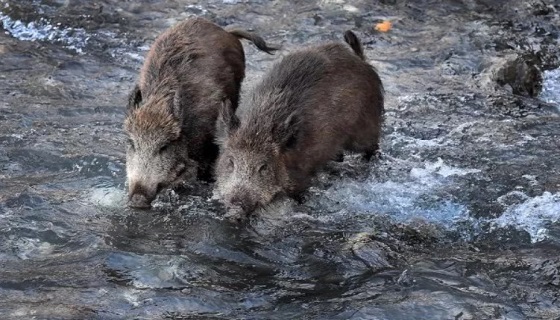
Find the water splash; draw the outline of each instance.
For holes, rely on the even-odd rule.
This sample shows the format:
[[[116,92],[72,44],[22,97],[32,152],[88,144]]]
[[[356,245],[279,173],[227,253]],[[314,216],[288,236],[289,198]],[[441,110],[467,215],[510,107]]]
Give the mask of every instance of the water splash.
[[[518,204],[510,206],[500,217],[491,222],[494,228],[499,227],[501,228],[511,226],[519,230],[525,230],[531,237],[531,241],[534,243],[548,239],[548,231],[547,226],[552,223],[560,222],[560,192],[553,194],[549,192],[544,192],[541,196],[537,196],[533,198],[526,198],[526,200]]]
[[[461,221],[468,218],[468,209],[463,204],[457,203],[450,199],[435,199],[431,196],[437,192],[444,190],[446,186],[452,184],[453,178],[481,172],[477,169],[451,167],[440,158],[435,162],[426,162],[423,166],[410,169],[408,176],[403,180],[376,181],[373,176],[364,182],[357,182],[348,180],[335,185],[324,192],[324,197],[334,202],[333,206],[347,209],[358,212],[371,212],[375,214],[385,214],[398,222],[408,222],[419,218],[452,229],[456,222]]]
[[[97,206],[107,208],[123,208],[126,203],[126,192],[122,188],[110,187],[91,188],[91,192],[89,202]]]
[[[72,50],[80,54],[84,54],[83,50],[86,46],[90,37],[83,28],[63,28],[60,23],[56,25],[52,25],[47,19],[41,18],[37,22],[33,21],[26,23],[19,20],[15,20],[8,16],[0,13],[0,20],[4,29],[12,36],[22,41],[45,41],[53,43],[62,43],[64,47]]]
[[[540,95],[540,98],[548,103],[555,104],[559,111],[560,109],[560,69],[556,69],[549,71],[545,71],[543,75],[543,89]]]

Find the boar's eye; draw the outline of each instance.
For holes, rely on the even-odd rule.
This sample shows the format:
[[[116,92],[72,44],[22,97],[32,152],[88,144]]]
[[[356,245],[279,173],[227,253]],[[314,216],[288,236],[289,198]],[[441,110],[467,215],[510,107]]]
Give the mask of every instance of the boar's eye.
[[[168,150],[169,146],[169,144],[167,144],[163,145],[161,148],[160,146],[159,152],[160,154],[166,152]]]
[[[135,149],[134,142],[133,140],[129,138],[127,142],[128,142],[129,147],[133,150]]]
[[[265,174],[268,170],[268,165],[266,164],[264,164],[260,166],[258,170],[259,174]]]
[[[227,164],[227,168],[230,170],[233,170],[234,166],[234,162],[233,158],[230,157],[228,160]]]
[[[179,168],[176,175],[177,177],[181,177],[186,171],[187,168],[186,165],[182,164]]]

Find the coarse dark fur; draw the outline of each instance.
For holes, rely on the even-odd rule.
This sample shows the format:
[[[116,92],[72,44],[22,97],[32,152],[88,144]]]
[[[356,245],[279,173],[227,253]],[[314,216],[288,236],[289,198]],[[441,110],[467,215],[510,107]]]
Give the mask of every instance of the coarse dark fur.
[[[265,206],[278,197],[284,195],[295,197],[307,188],[315,173],[329,161],[338,159],[344,151],[363,153],[365,159],[369,159],[378,149],[384,109],[384,93],[382,83],[375,69],[365,61],[362,47],[359,40],[350,30],[343,35],[349,47],[342,43],[331,43],[291,53],[273,67],[250,93],[243,119],[238,118],[232,105],[224,104],[221,114],[220,131],[225,134],[222,144],[222,151],[217,164],[217,191],[230,211],[248,213],[259,207]]]
[[[149,52],[140,73],[138,83],[129,95],[128,112],[125,121],[125,130],[129,138],[129,145],[127,149],[127,170],[130,204],[136,207],[148,207],[159,191],[178,182],[191,178],[195,171],[198,178],[211,181],[213,166],[220,150],[215,143],[215,124],[222,101],[229,100],[234,110],[238,104],[240,88],[245,75],[245,58],[243,48],[239,38],[251,40],[260,50],[270,53],[277,49],[266,45],[265,41],[257,35],[241,30],[233,30],[227,31],[215,24],[202,18],[192,18],[177,24],[164,32],[156,39]]]

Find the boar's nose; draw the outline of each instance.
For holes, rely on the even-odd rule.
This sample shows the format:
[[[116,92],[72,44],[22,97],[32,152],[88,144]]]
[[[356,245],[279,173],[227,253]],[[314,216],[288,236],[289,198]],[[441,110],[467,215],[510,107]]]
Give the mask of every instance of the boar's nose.
[[[151,203],[155,197],[155,193],[153,195],[141,185],[137,183],[133,183],[129,193],[129,199],[128,206],[135,208],[150,208]]]
[[[147,197],[142,194],[136,193],[138,194],[134,194],[130,197],[129,204],[130,207],[142,209],[146,209],[151,207],[150,203],[152,202],[147,199]]]
[[[235,208],[241,208],[244,212],[248,213],[253,210],[255,204],[251,201],[249,197],[240,195],[234,195],[229,201],[232,207]]]

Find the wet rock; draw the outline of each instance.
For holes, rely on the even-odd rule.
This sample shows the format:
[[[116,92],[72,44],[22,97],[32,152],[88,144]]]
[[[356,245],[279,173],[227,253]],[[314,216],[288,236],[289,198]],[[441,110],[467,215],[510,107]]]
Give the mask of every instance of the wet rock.
[[[552,4],[548,4],[544,1],[540,0],[541,1],[533,1],[528,3],[527,5],[531,7],[532,13],[536,16],[545,16],[552,13],[556,11],[553,5]]]
[[[40,197],[35,195],[24,194],[20,195],[20,196],[8,199],[5,202],[5,206],[9,208],[24,207],[32,208],[36,208],[42,205],[45,201],[45,200]]]
[[[413,285],[415,281],[411,275],[408,269],[406,270],[404,270],[398,278],[397,281],[398,284],[402,286],[409,287]]]
[[[540,274],[540,280],[543,285],[550,285],[555,287],[560,288],[560,259],[547,259],[547,260],[537,263],[532,267],[536,274]]]
[[[361,233],[356,235],[351,239],[349,241],[350,248],[355,257],[359,259],[369,268],[374,272],[377,272],[388,269],[393,269],[402,263],[402,257],[396,252],[384,243],[375,240],[369,235],[365,233]]]
[[[434,225],[424,222],[420,220],[416,220],[409,224],[403,224],[395,225],[393,231],[397,236],[398,234],[400,240],[411,246],[416,246],[429,247],[437,243],[442,236],[442,233]]]
[[[485,72],[491,81],[497,84],[502,88],[514,94],[524,96],[535,97],[541,92],[543,79],[542,77],[542,73],[536,62],[534,57],[515,55],[511,55],[507,57],[499,59]]]

